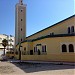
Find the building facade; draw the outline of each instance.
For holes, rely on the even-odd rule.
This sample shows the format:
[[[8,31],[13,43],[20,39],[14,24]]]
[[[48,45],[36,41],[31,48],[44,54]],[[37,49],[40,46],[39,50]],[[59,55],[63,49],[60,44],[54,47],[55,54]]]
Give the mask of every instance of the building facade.
[[[7,41],[8,39],[8,46],[6,48],[6,53],[9,49],[10,52],[10,50],[14,50],[14,42],[15,44],[14,36],[10,35],[2,34],[0,34],[0,55],[2,55],[4,51],[4,47],[2,45],[2,40],[6,39]]]
[[[68,62],[75,62],[75,57],[74,59],[75,55],[75,15],[72,16],[68,18],[53,25],[51,25],[51,26],[44,29],[40,31],[25,38],[24,41],[21,42],[21,48],[18,42],[17,46],[16,44],[15,54],[15,58],[17,59],[21,58],[21,60],[25,60],[40,61],[53,61]],[[20,51],[22,52],[19,52]]]
[[[2,42],[3,39],[6,39],[6,41],[8,36],[4,34],[0,34],[0,49],[3,49]]]
[[[8,43],[7,50],[14,50],[15,46],[15,37],[11,35],[9,35],[8,38]]]

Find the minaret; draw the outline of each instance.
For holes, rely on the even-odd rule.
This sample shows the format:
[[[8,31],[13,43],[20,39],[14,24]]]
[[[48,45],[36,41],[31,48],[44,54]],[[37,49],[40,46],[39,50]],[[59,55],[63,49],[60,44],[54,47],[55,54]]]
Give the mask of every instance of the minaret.
[[[19,0],[19,3],[16,4],[15,15],[15,45],[16,45],[24,41],[26,36],[26,6],[27,5],[23,4],[23,0]]]
[[[19,0],[19,2],[22,6],[23,3],[23,0]]]

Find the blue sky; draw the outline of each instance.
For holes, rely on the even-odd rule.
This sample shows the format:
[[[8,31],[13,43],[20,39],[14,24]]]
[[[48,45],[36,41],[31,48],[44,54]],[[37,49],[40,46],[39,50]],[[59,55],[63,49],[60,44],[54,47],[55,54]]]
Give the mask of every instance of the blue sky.
[[[27,16],[26,14],[27,18],[26,32],[26,36],[28,36],[45,28],[58,22],[75,14],[74,8],[74,4],[75,0],[23,0],[24,3],[27,4]],[[19,2],[19,0],[0,0],[0,34],[15,35],[15,4]]]

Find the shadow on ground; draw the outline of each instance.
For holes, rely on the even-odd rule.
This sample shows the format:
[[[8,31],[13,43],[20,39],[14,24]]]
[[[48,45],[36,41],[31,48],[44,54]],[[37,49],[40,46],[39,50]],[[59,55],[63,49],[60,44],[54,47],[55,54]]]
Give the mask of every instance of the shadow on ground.
[[[11,63],[13,64],[20,68],[21,69],[25,72],[27,73],[36,72],[42,71],[46,71],[50,70],[48,71],[52,70],[56,70],[69,69],[75,69],[75,66],[73,65],[68,65],[58,64],[54,64],[46,63],[48,64],[44,63],[34,63],[20,62],[13,62],[15,63]]]

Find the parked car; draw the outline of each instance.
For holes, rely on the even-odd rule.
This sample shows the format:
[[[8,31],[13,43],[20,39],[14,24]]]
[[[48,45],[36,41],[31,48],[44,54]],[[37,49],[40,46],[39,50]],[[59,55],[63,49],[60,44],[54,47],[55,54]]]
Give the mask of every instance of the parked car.
[[[7,57],[3,55],[0,56],[0,61],[6,61],[7,59]]]
[[[0,61],[4,60],[3,59],[1,55],[0,57]]]

